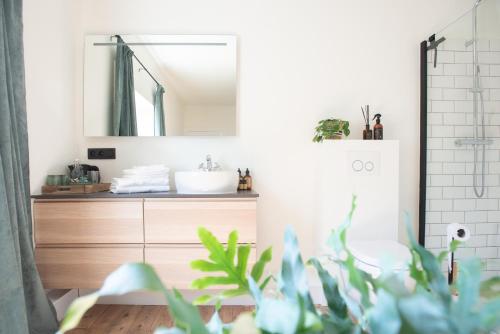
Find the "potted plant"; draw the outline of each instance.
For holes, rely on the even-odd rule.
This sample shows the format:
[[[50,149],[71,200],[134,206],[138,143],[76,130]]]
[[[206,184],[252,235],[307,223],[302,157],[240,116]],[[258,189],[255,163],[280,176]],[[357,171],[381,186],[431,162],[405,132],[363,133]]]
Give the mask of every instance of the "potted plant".
[[[349,126],[349,122],[344,120],[336,119],[325,119],[319,121],[315,129],[316,132],[312,142],[321,142],[326,139],[328,140],[335,139],[342,139],[343,134],[347,137],[350,133]]]

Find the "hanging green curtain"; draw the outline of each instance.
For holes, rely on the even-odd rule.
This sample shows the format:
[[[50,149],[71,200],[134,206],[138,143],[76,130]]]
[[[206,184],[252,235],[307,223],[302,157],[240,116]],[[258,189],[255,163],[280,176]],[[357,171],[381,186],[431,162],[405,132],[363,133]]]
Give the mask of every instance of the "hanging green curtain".
[[[154,96],[154,101],[155,123],[155,136],[166,136],[165,124],[165,120],[163,102],[163,95],[165,91],[163,87],[158,84]]]
[[[0,0],[0,333],[17,334],[53,334],[58,326],[54,310],[44,291],[35,265],[32,242],[28,155],[28,143],[25,96],[22,19],[22,0]]]
[[[134,78],[133,63],[133,52],[120,36],[117,36],[117,42],[114,77],[114,93],[113,116],[113,136],[137,136],[137,126],[135,100]]]

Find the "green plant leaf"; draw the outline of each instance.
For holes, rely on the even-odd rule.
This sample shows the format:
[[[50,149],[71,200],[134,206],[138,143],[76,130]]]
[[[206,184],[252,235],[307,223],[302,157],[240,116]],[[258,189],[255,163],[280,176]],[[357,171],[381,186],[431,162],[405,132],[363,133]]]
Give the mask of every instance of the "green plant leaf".
[[[429,293],[424,290],[419,290],[420,292],[408,297],[401,298],[398,302],[398,310],[401,316],[402,321],[402,325],[400,333],[419,333],[423,334],[430,333],[453,333],[449,325],[446,307],[443,307],[443,302],[434,297]]]
[[[307,311],[316,312],[309,291],[306,271],[300,252],[297,238],[291,226],[287,226],[285,233],[285,243],[282,261],[281,273],[279,281],[280,290],[287,299],[296,302],[299,297],[304,301]]]
[[[273,248],[269,247],[261,254],[258,261],[254,264],[252,268],[251,273],[252,278],[256,281],[260,280],[263,274],[265,266],[272,260],[272,249]]]
[[[361,295],[361,302],[364,308],[367,308],[371,306],[370,297],[370,288],[369,283],[374,283],[372,277],[360,269],[356,266],[354,257],[347,247],[347,231],[351,224],[353,215],[356,208],[356,197],[352,196],[351,209],[345,221],[341,225],[338,230],[333,230],[329,238],[328,243],[337,254],[339,258],[336,262],[347,271],[349,284],[357,290]],[[373,289],[377,287],[373,284],[372,284]]]
[[[460,241],[455,239],[453,239],[449,246],[449,250],[441,251],[437,257],[438,262],[440,263],[444,261],[447,257],[449,253],[455,252],[460,244]]]
[[[172,334],[183,333],[182,329],[192,333],[209,334],[196,307],[186,302],[176,290],[172,293],[166,290],[153,268],[149,265],[144,263],[129,263],[121,266],[107,277],[102,286],[98,291],[90,295],[77,298],[70,306],[60,326],[58,333],[64,333],[76,327],[86,311],[96,303],[98,298],[103,296],[120,295],[136,291],[142,291],[161,292],[166,298],[169,305],[169,311],[176,324],[179,329],[160,329],[158,333],[168,333]]]
[[[200,227],[198,231],[199,238],[204,246],[209,252],[208,256],[209,260],[196,260],[191,262],[191,268],[205,272],[216,272],[221,275],[200,277],[192,282],[191,286],[196,289],[202,290],[216,286],[224,285],[233,286],[228,290],[224,291],[216,295],[211,296],[207,294],[199,297],[195,300],[195,304],[203,304],[215,299],[219,304],[223,299],[230,298],[250,293],[247,277],[248,271],[248,262],[251,249],[251,245],[238,245],[238,235],[236,231],[232,231],[229,235],[226,249],[217,239],[213,234],[204,228]],[[272,253],[271,249],[267,249],[253,267],[252,272],[255,277],[258,282],[263,274],[265,265],[270,262]]]
[[[78,298],[71,304],[60,326],[59,333],[63,333],[76,327],[87,310],[94,305],[99,297],[113,295],[121,295],[135,291],[147,291],[160,292],[166,295],[166,290],[161,281],[151,266],[143,263],[129,263],[121,266],[107,277],[104,282],[102,287],[96,292],[92,294]]]
[[[480,291],[481,297],[487,299],[500,298],[500,276],[496,276],[482,282],[481,284]]]
[[[88,309],[89,309],[98,301],[99,295],[97,292],[92,294],[80,297],[74,300],[66,312],[65,316],[63,320],[60,325],[59,331],[56,333],[64,333],[72,329],[76,328],[82,318]]]
[[[328,313],[321,316],[321,319],[325,333],[332,333],[345,334],[352,333],[356,325],[352,321],[348,314],[348,307],[342,295],[340,294],[339,287],[336,280],[325,270],[321,264],[316,258],[312,258],[307,262],[316,268],[319,277],[322,283],[323,292],[327,302],[328,309]]]
[[[198,296],[197,298],[193,300],[193,304],[196,305],[201,305],[206,304],[213,300],[214,297],[211,295],[206,294],[204,295]]]
[[[256,306],[257,310],[259,306],[262,299],[262,291],[258,286],[254,279],[250,276],[249,278],[248,276],[249,285],[249,289],[250,293],[254,299],[256,304]]]
[[[231,231],[228,237],[228,238],[226,254],[227,260],[232,263],[234,262],[234,258],[236,254],[238,237],[238,233],[235,231]]]
[[[458,293],[458,297],[454,303],[452,303],[450,311],[451,321],[454,327],[454,332],[463,334],[476,332],[481,326],[481,318],[477,313],[478,306],[480,299],[480,276],[481,264],[479,259],[473,258],[464,261],[460,261],[459,266],[459,273],[456,288]]]
[[[272,279],[273,279],[275,278],[271,275],[268,276],[268,277],[263,280],[259,287],[260,287],[261,290],[264,290],[268,284]]]
[[[398,310],[396,298],[384,290],[382,289],[377,292],[377,302],[367,313],[367,319],[371,334],[399,334],[402,323]]]
[[[224,332],[225,326],[220,317],[218,311],[215,311],[211,318],[207,324],[207,328],[211,334],[223,334]]]
[[[218,264],[204,260],[195,260],[190,263],[191,268],[197,270],[199,270],[205,272],[217,272],[223,270],[224,267]]]
[[[312,258],[307,262],[316,268],[319,277],[322,283],[323,292],[326,299],[329,310],[337,317],[342,319],[348,317],[348,311],[347,306],[343,298],[340,293],[337,281],[327,272],[316,258]]]
[[[240,274],[240,278],[242,281],[246,280],[246,271],[248,263],[248,259],[251,249],[250,245],[243,245],[238,247],[238,259],[236,269],[239,274]]]
[[[479,315],[481,327],[481,330],[486,333],[496,331],[500,326],[500,299],[496,298],[486,303],[481,307]]]
[[[441,271],[440,264],[435,256],[429,251],[423,247],[416,241],[410,222],[409,215],[405,214],[405,220],[408,236],[410,243],[412,252],[412,265],[410,266],[411,274],[418,277],[417,283],[425,285],[425,287],[430,289],[439,295],[447,307],[451,304],[451,293],[446,278]],[[420,270],[418,267],[419,263],[424,273],[416,273]]]
[[[168,302],[169,308],[169,312],[172,318],[175,322],[175,326],[189,333],[209,334],[209,332],[205,326],[197,307],[191,304],[184,300],[180,293],[176,289],[173,293],[166,291],[166,297]]]
[[[325,120],[320,120],[315,128],[315,135],[313,138],[313,142],[322,142],[324,138],[328,138],[336,135],[343,134],[347,136],[350,134],[349,127],[349,122],[337,119],[323,119]]]
[[[197,279],[194,280],[191,285],[194,289],[202,290],[212,286],[219,285],[232,285],[237,284],[234,278],[232,277],[224,277],[206,276],[208,277],[204,277]]]
[[[256,312],[255,319],[255,325],[266,333],[280,333],[284,334],[307,333],[312,333],[319,332],[323,326],[321,320],[315,312],[308,311],[305,307],[302,298],[299,296],[297,300],[302,302],[289,301],[280,299],[275,299],[263,298]]]

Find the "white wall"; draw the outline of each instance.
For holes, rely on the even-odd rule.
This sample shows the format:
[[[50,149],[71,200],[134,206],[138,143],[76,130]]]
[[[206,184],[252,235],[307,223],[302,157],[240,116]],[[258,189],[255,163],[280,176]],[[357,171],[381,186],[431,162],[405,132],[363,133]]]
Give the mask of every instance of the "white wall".
[[[229,0],[203,1],[148,0],[144,1],[120,0],[87,0],[82,2],[81,31],[76,33],[76,65],[72,74],[57,73],[62,83],[57,86],[66,95],[76,94],[75,111],[68,110],[76,119],[76,137],[81,158],[85,156],[87,147],[117,147],[117,160],[99,162],[105,180],[117,174],[124,168],[137,164],[164,163],[176,170],[194,168],[208,152],[227,168],[250,168],[254,177],[256,190],[261,194],[258,210],[259,248],[273,245],[279,258],[285,224],[292,224],[300,236],[301,245],[306,257],[314,251],[314,187],[311,181],[314,163],[312,136],[315,123],[321,118],[333,116],[351,120],[353,138],[361,138],[362,123],[359,106],[369,103],[374,111],[382,112],[386,139],[400,139],[401,174],[400,207],[410,212],[415,221],[418,203],[419,42],[461,14],[470,4],[470,0],[361,0],[355,1],[325,0],[303,1],[294,0],[256,1]],[[91,33],[236,34],[239,40],[238,137],[228,138],[83,138],[82,125],[83,35]],[[39,7],[38,16],[45,22],[62,1],[48,0],[39,6],[35,0],[28,0],[27,5]],[[46,107],[42,121],[32,132],[40,131],[58,118],[58,112]],[[31,90],[44,85],[43,79],[31,77]],[[47,166],[35,164],[33,173],[45,174]],[[47,76],[54,70],[40,66],[36,70]],[[59,40],[56,48],[70,47],[73,42],[70,38],[63,47]],[[71,150],[73,142],[68,142],[66,149]],[[40,37],[32,31],[32,40]]]
[[[48,173],[64,173],[67,165],[80,154],[77,146],[78,134],[82,135],[82,127],[77,128],[76,118],[80,116],[75,111],[77,84],[75,80],[76,52],[75,46],[77,42],[74,38],[77,27],[77,2],[61,0],[54,0],[47,2],[32,0],[25,0],[23,9],[24,21],[24,40],[26,83],[26,91],[28,121],[31,188],[32,193],[39,193]]]
[[[113,92],[114,80],[114,62],[116,55],[116,48],[101,46],[94,46],[94,43],[109,43],[117,40],[111,40],[109,35],[102,36],[86,36],[85,41],[84,70],[84,97],[83,106],[85,110],[84,119],[84,134],[88,136],[101,136],[105,134],[111,135],[113,132],[113,124],[112,113],[114,90]]]

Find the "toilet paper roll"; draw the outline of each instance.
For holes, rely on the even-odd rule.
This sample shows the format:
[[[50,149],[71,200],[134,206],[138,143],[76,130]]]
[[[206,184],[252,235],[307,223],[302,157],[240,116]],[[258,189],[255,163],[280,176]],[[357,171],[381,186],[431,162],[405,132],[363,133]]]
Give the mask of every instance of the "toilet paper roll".
[[[455,223],[453,224],[449,224],[447,227],[447,231],[448,247],[452,240],[459,240],[460,242],[464,242],[468,240],[470,237],[470,231],[466,226],[459,224]]]
[[[447,245],[449,252],[451,243],[453,240],[457,240],[461,242],[463,242],[467,241],[470,237],[470,230],[465,226],[460,224],[454,223],[453,224],[449,224],[447,227]],[[448,266],[449,272],[451,272],[452,266],[452,259],[451,252],[448,256]]]

